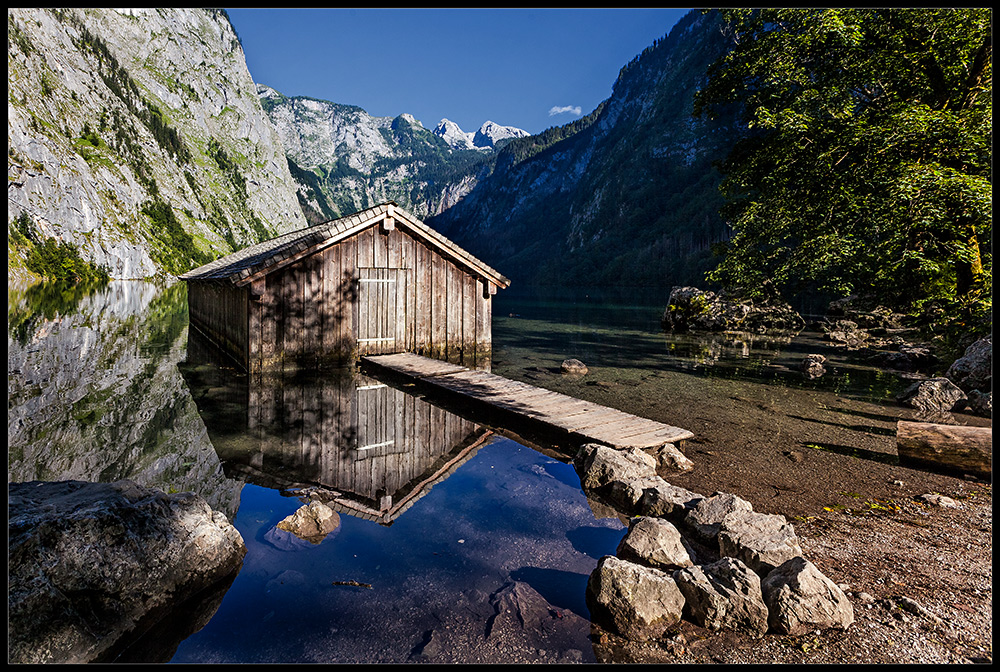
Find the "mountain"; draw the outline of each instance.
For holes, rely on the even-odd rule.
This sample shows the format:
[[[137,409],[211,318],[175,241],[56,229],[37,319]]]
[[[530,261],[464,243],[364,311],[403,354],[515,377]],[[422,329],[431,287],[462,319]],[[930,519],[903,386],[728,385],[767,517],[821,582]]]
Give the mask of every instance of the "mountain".
[[[464,132],[458,124],[444,117],[439,123],[432,132],[443,139],[454,149],[474,149],[476,145],[474,143],[475,133]]]
[[[103,267],[115,278],[145,278],[172,275],[251,243],[306,225],[281,143],[261,106],[237,36],[224,11],[200,9],[90,9],[8,8],[8,276],[25,278],[34,253],[55,242],[92,265]]]
[[[444,118],[432,132],[441,137],[454,149],[475,149],[490,150],[499,149],[505,141],[514,138],[527,137],[531,134],[521,129],[510,126],[502,126],[491,121],[486,121],[476,133],[464,132],[456,123]]]
[[[490,166],[494,149],[510,138],[527,136],[528,132],[488,121],[475,133],[466,133],[455,123],[444,118],[432,132],[408,113],[393,117],[374,117],[359,107],[305,97],[287,97],[269,86],[258,85],[258,95],[285,148],[291,172],[299,184],[298,195],[303,210],[310,221],[319,222],[351,213],[391,199],[421,218],[445,210],[466,194]]]
[[[494,167],[461,201],[426,222],[514,280],[525,284],[634,285],[660,286],[701,281],[704,271],[712,266],[711,245],[727,237],[727,228],[717,213],[722,200],[717,188],[721,178],[713,163],[723,158],[742,130],[735,118],[714,122],[692,116],[693,94],[704,80],[707,66],[726,49],[717,13],[690,12],[671,31],[622,68],[609,98],[587,117],[531,137],[512,139],[499,150]]]

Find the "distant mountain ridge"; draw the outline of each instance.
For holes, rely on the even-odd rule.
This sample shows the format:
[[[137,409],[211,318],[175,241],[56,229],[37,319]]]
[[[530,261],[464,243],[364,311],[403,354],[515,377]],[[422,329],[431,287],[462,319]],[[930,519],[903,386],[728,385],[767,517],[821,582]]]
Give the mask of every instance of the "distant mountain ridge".
[[[444,118],[432,132],[407,112],[394,117],[374,117],[360,107],[305,97],[287,97],[269,86],[257,84],[258,95],[285,148],[291,172],[298,183],[298,198],[306,217],[313,223],[344,216],[378,203],[393,200],[420,217],[432,215],[449,208],[469,191],[483,174],[488,174],[495,149],[511,139],[530,135],[526,131],[486,121],[476,133],[466,133],[455,123]]]
[[[611,96],[587,117],[531,137],[512,140],[499,151],[494,168],[456,205],[428,219],[429,224],[516,281],[529,284],[632,285],[662,286],[701,281],[704,272],[714,264],[711,245],[728,237],[726,226],[718,214],[720,176],[713,164],[725,157],[734,139],[744,132],[734,119],[715,122],[691,117],[693,94],[704,80],[707,66],[727,49],[717,14],[694,10],[681,19],[670,32],[621,69]]]

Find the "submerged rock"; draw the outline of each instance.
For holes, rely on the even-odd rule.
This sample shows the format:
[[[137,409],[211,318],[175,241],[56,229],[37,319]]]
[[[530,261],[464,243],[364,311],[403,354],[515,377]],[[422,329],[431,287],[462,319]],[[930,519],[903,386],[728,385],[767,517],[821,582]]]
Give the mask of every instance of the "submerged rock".
[[[577,375],[584,375],[588,373],[588,367],[581,361],[577,359],[565,359],[561,365],[561,372],[566,374]]]
[[[232,577],[241,565],[247,550],[242,538],[222,513],[213,511],[200,496],[191,493],[167,494],[126,481],[107,484],[77,481],[43,482],[9,483],[8,661],[18,663],[81,663],[99,661],[163,619],[186,600]]]
[[[303,506],[277,524],[277,528],[291,533],[313,544],[318,544],[340,526],[340,516],[327,505],[319,501],[314,501],[309,504]]]

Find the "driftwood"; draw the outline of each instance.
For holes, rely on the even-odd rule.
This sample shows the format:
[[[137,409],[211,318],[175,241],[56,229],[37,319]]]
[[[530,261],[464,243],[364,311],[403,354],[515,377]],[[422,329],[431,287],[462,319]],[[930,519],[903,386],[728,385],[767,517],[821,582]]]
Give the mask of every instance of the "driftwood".
[[[897,422],[897,449],[901,464],[911,464],[921,466],[936,466],[959,472],[983,476],[991,475],[992,427],[976,427],[902,421]]]

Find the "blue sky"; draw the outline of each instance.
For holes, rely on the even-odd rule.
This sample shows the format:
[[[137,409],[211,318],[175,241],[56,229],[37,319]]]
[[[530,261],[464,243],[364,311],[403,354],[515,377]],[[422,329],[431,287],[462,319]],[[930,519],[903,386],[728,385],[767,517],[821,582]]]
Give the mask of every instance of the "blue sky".
[[[668,31],[689,10],[673,8],[587,9],[226,9],[244,47],[248,68],[254,80],[290,96],[304,96],[359,106],[375,116],[413,115],[429,129],[446,117],[472,132],[487,120],[537,133],[549,127],[562,125],[589,113],[609,95],[620,68]]]

